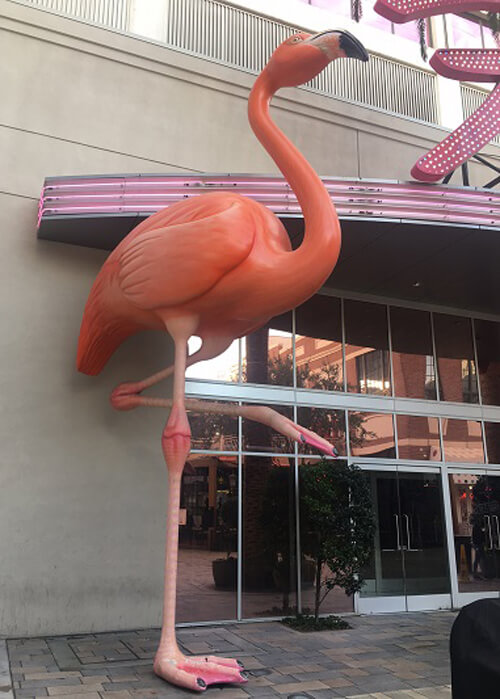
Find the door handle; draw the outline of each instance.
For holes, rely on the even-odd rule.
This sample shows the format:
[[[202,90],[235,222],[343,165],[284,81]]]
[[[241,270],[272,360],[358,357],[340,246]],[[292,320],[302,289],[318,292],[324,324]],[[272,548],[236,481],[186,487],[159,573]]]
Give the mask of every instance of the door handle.
[[[396,530],[396,534],[397,548],[398,551],[401,550],[400,532],[399,523],[399,516],[396,514],[394,514]]]
[[[411,542],[409,524],[409,518],[407,514],[403,514],[402,516],[405,520],[407,539],[407,549],[408,551],[412,550],[411,547]]]
[[[495,548],[496,550],[500,550],[500,529],[499,518],[497,515],[493,515],[492,518],[494,520],[496,532],[496,539]]]
[[[493,540],[492,533],[490,516],[488,515],[483,515],[483,516],[485,523],[485,530],[486,528],[489,536],[489,546],[487,546],[488,551],[489,550],[493,550]]]
[[[402,517],[405,518],[406,523],[407,543],[407,550],[410,551],[416,551],[419,549],[413,548],[412,548],[411,544],[410,529],[409,522],[409,518],[408,514],[403,514]]]

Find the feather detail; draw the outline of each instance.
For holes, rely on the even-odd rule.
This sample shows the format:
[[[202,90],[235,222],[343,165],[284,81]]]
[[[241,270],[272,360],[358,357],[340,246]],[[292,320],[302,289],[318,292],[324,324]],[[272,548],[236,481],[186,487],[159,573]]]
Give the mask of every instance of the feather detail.
[[[100,373],[113,353],[123,341],[143,328],[132,320],[112,312],[106,301],[111,274],[109,274],[110,265],[105,266],[97,278],[92,288],[86,305],[81,324],[77,353],[77,368],[80,372],[90,375],[96,375]]]

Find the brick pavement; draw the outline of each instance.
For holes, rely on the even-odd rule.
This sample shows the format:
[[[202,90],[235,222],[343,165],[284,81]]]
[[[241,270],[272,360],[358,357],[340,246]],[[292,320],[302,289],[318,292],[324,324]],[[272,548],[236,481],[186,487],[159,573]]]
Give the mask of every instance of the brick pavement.
[[[178,639],[186,654],[210,653],[235,657],[243,661],[249,673],[249,683],[243,686],[211,687],[205,693],[209,699],[278,699],[332,699],[339,697],[358,699],[447,699],[451,697],[449,672],[448,639],[455,612],[432,612],[353,617],[349,619],[354,629],[344,631],[301,634],[275,622],[178,629]],[[168,686],[152,673],[151,660],[159,638],[158,630],[132,631],[73,636],[7,640],[7,645],[15,699],[30,699],[50,696],[65,699],[138,699],[156,697],[176,699],[194,696],[191,692]]]

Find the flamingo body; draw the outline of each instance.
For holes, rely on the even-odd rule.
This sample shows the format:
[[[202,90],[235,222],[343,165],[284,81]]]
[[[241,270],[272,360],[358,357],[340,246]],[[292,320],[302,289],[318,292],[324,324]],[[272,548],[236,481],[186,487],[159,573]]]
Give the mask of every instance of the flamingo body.
[[[274,315],[288,309],[287,299],[268,294],[274,279],[273,270],[286,262],[285,256],[291,249],[289,238],[283,225],[275,215],[259,203],[236,194],[220,192],[204,194],[175,204],[150,217],[130,232],[111,254],[103,266],[91,290],[84,312],[78,348],[77,365],[80,371],[93,375],[99,373],[117,347],[129,336],[143,329],[164,329],[167,319],[181,315],[197,316],[196,334],[206,341],[211,336],[237,338],[262,325]]]

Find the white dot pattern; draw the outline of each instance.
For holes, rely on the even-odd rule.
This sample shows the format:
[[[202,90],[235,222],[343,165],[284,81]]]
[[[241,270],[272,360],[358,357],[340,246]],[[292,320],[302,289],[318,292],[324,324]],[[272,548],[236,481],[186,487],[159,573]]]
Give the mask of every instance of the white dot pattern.
[[[500,131],[500,82],[481,106],[450,135],[416,162],[411,172],[412,176],[422,181],[437,181],[450,172],[454,170],[479,151],[495,137]]]
[[[405,22],[417,18],[421,18],[451,12],[455,13],[482,10],[486,10],[494,12],[499,12],[499,4],[498,0],[377,0],[374,8],[377,12],[391,21],[398,23]]]
[[[441,49],[435,52],[430,62],[431,66],[440,74],[446,77],[462,80],[471,80],[475,79],[481,82],[498,82],[500,79],[500,49]]]

